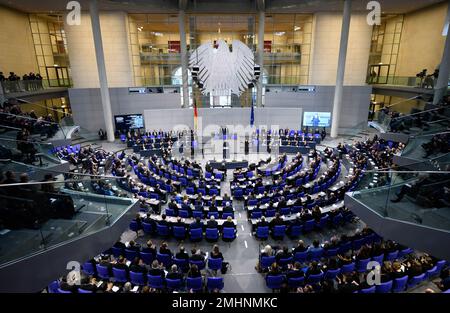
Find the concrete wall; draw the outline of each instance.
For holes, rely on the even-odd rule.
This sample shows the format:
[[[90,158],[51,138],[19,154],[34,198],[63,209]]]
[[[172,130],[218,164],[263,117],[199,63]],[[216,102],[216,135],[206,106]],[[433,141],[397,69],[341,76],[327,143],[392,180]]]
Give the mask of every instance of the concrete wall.
[[[146,120],[152,120],[152,127],[146,124],[147,128],[156,128],[171,129],[174,125],[186,122],[188,126],[193,126],[193,114],[192,109],[188,109],[168,111],[162,111],[162,109],[180,109],[180,93],[142,94],[128,94],[128,88],[110,88],[112,111],[112,115],[129,114],[143,114],[147,110],[152,110],[145,114],[154,114],[153,118],[147,116]],[[290,92],[266,92],[266,109],[271,109],[270,119],[264,120],[264,114],[258,114],[258,108],[255,112],[255,122],[264,124],[268,121],[281,126],[296,127],[301,120],[301,113],[293,113],[287,110],[282,113],[282,108],[307,111],[323,111],[332,112],[332,107],[334,92],[334,86],[316,86],[316,91],[312,93]],[[99,89],[69,89],[69,95],[75,123],[83,128],[96,132],[100,127],[104,128],[103,113]],[[341,128],[353,128],[367,121],[368,110],[371,90],[371,86],[345,86],[344,90],[341,123]],[[209,120],[219,124],[229,122],[236,124],[244,124],[249,123],[249,108],[235,108],[231,109],[215,109],[210,111],[218,116],[211,115]],[[202,116],[203,109],[199,109],[199,116]],[[225,116],[225,120],[218,119]],[[300,114],[300,120],[296,120]]]
[[[29,22],[28,15],[24,13],[0,6],[0,69],[6,77],[12,71],[21,76],[32,71],[36,72],[38,71],[35,53],[30,26]]]
[[[265,107],[280,107],[301,108],[305,111],[313,111],[332,112],[334,92],[334,86],[316,86],[316,91],[311,93],[293,92],[266,92],[265,97]],[[362,123],[367,121],[370,96],[372,90],[372,86],[344,86],[343,99],[340,123],[341,132],[345,128],[352,128],[356,126],[361,126]]]
[[[250,108],[198,108],[198,129],[202,129],[205,131],[204,135],[209,136],[212,132],[219,131],[221,126],[227,126],[230,132],[243,130],[248,131],[250,123]],[[302,108],[298,107],[294,108],[269,108],[255,108],[254,115],[255,119],[254,126],[263,126],[267,129],[286,128],[284,127],[299,129],[301,125],[302,117]],[[190,128],[194,127],[193,109],[153,109],[144,111],[145,123],[146,130],[161,129],[171,129],[184,125]]]
[[[102,32],[102,37],[108,83],[109,87],[128,87],[134,85],[129,45],[128,22],[127,14],[124,12],[102,12],[100,15],[100,25]],[[81,25],[70,26],[66,24],[64,27],[66,32],[71,71],[74,87],[79,88],[94,88],[99,86],[99,82],[90,16],[89,14],[83,13],[81,17]]]
[[[342,21],[342,14],[338,13],[317,13],[314,15],[313,30],[313,38],[311,56],[311,63],[309,84],[314,85],[334,85],[336,81],[336,76]],[[370,47],[370,43],[372,32],[372,27],[367,24],[365,14],[353,14],[351,18],[349,38],[344,85],[364,85],[366,77]]]
[[[396,73],[397,76],[414,76],[423,69],[427,68],[429,73],[433,72],[435,68],[439,65],[441,60],[444,46],[445,38],[442,34],[447,12],[447,1],[440,4],[436,5],[405,15]]]
[[[131,114],[143,114],[145,109],[157,109],[180,108],[180,93],[152,94],[128,94],[128,88],[110,88],[111,105],[112,109],[112,115]],[[100,90],[97,88],[91,88],[81,89],[77,88],[75,89],[69,89],[69,96],[75,124],[92,131],[96,131],[101,127],[105,127],[101,102]]]

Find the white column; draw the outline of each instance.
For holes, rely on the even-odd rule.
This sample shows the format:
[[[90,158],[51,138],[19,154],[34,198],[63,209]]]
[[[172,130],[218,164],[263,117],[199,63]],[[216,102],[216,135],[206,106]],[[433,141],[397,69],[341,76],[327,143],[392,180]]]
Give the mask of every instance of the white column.
[[[434,93],[433,104],[438,104],[441,100],[446,94],[448,89],[448,81],[450,73],[450,27],[449,27],[446,38],[444,47],[443,54],[439,68],[439,75],[436,84],[434,88]],[[450,0],[448,2],[448,10],[446,19],[445,23],[450,23]]]
[[[96,59],[99,79],[101,96],[102,105],[105,124],[107,134],[107,138],[109,142],[113,142],[115,138],[114,134],[114,130],[112,121],[112,117],[110,97],[108,86],[103,48],[101,31],[99,19],[98,5],[97,0],[90,0],[90,12],[92,28],[95,50]]]
[[[341,31],[339,52],[337,73],[332,115],[331,136],[332,138],[336,138],[338,134],[339,123],[341,111],[343,88],[347,50],[349,34],[350,23],[351,17],[351,0],[344,0],[344,5],[342,25]]]
[[[183,107],[189,107],[189,99],[188,76],[188,66],[187,45],[186,41],[185,20],[185,11],[179,11],[179,22],[180,44],[180,56],[181,60],[182,78]]]
[[[264,38],[265,18],[265,14],[264,10],[259,12],[258,27],[258,34],[257,57],[257,62],[256,62],[260,67],[261,73],[260,71],[259,81],[257,85],[257,97],[256,106],[258,107],[262,107],[262,93],[263,71],[264,49]]]

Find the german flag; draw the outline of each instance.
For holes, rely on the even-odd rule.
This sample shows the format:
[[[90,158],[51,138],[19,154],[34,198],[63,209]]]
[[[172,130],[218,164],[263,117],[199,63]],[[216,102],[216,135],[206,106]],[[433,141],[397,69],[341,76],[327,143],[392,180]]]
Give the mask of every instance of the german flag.
[[[194,98],[193,104],[194,106],[194,130],[197,131],[198,115],[197,106],[195,96]]]

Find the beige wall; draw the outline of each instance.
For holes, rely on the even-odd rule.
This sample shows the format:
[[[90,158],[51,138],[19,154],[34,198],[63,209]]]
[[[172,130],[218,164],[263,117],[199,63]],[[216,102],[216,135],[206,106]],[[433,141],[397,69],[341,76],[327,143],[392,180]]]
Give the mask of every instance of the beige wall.
[[[438,5],[433,6],[405,15],[399,54],[398,66],[397,67],[396,76],[414,76],[423,69],[427,68],[429,73],[432,73],[439,64],[442,56],[445,38],[442,34],[444,24],[447,12],[447,3],[445,2]]]
[[[309,83],[317,85],[334,85],[336,80],[337,63],[338,59],[340,39],[340,35],[342,23],[342,14],[328,13],[318,13],[314,15],[313,24],[313,34],[312,43],[310,76]],[[370,43],[372,31],[372,27],[367,24],[365,14],[353,14],[351,18],[349,39],[344,84],[347,85],[364,85],[365,83],[370,47]]]
[[[102,12],[100,15],[100,22],[108,83],[109,87],[127,87],[134,86],[129,45],[129,40],[127,15],[123,12]],[[90,18],[89,14],[82,14],[81,21],[81,25],[73,26],[65,25],[73,84],[75,88],[88,88],[99,87],[98,73]]]
[[[21,76],[26,73],[33,71],[36,72],[37,68],[36,60],[28,16],[27,14],[23,13],[0,6],[0,70],[7,76],[12,71]]]

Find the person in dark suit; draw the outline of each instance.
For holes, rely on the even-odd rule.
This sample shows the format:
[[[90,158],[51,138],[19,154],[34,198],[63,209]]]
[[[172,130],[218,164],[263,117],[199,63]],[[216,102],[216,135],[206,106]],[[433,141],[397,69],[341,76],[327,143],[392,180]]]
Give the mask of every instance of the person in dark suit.
[[[196,249],[194,247],[191,251],[191,255],[190,260],[193,261],[205,261],[205,258],[200,249]]]
[[[215,219],[214,216],[211,216],[209,220],[208,220],[206,224],[206,228],[218,228],[218,223]]]
[[[182,280],[183,279],[183,275],[179,272],[178,271],[178,266],[175,264],[173,264],[170,269],[170,272],[166,275],[166,279],[176,280],[178,279]]]
[[[189,228],[192,229],[203,229],[203,225],[204,226],[202,222],[201,221],[200,217],[197,217],[194,222],[190,224]]]
[[[137,273],[141,273],[145,274],[147,273],[147,269],[143,260],[137,257],[136,257],[132,264],[130,266],[130,271]]]
[[[236,229],[236,226],[233,221],[231,217],[232,216],[228,216],[226,220],[223,222],[222,227],[223,228],[232,228]]]
[[[87,283],[82,283],[80,287],[80,289],[93,292],[94,293],[96,292],[98,288],[97,287],[97,281],[95,277],[90,277]]]
[[[157,222],[159,225],[170,226],[169,222],[165,219],[168,217],[164,214],[161,215],[161,220]]]
[[[188,254],[185,250],[184,246],[180,246],[179,250],[180,251],[176,253],[175,258],[178,259],[189,259],[189,255]]]
[[[113,268],[122,270],[126,270],[128,274],[129,269],[127,265],[126,266],[126,261],[124,257],[120,255],[117,261],[113,266]]]
[[[148,240],[146,245],[147,246],[143,248],[142,247],[141,252],[145,253],[149,253],[153,255],[153,258],[155,258],[156,254],[156,247],[151,240]]]
[[[166,242],[162,242],[161,247],[160,245],[159,253],[162,254],[168,255],[172,255],[172,253],[170,249],[169,249],[167,244]]]
[[[183,224],[181,217],[177,217],[177,222],[173,224],[173,226],[182,227],[185,229],[186,229],[186,226],[184,222]]]
[[[301,269],[301,265],[300,262],[295,262],[293,266],[290,263],[288,266],[288,270],[286,275],[288,279],[291,278],[297,278],[304,277],[304,273]]]
[[[278,213],[276,213],[275,218],[273,218],[269,224],[269,225],[271,228],[272,229],[276,226],[280,225],[284,225],[285,223],[283,219],[282,219],[280,214]]]
[[[160,265],[157,260],[154,260],[152,263],[151,268],[148,272],[148,275],[155,276],[160,276],[164,278],[165,277],[165,273],[164,270],[161,269]]]
[[[263,215],[260,220],[256,223],[256,228],[261,227],[269,226],[269,223],[267,222],[265,217]]]

